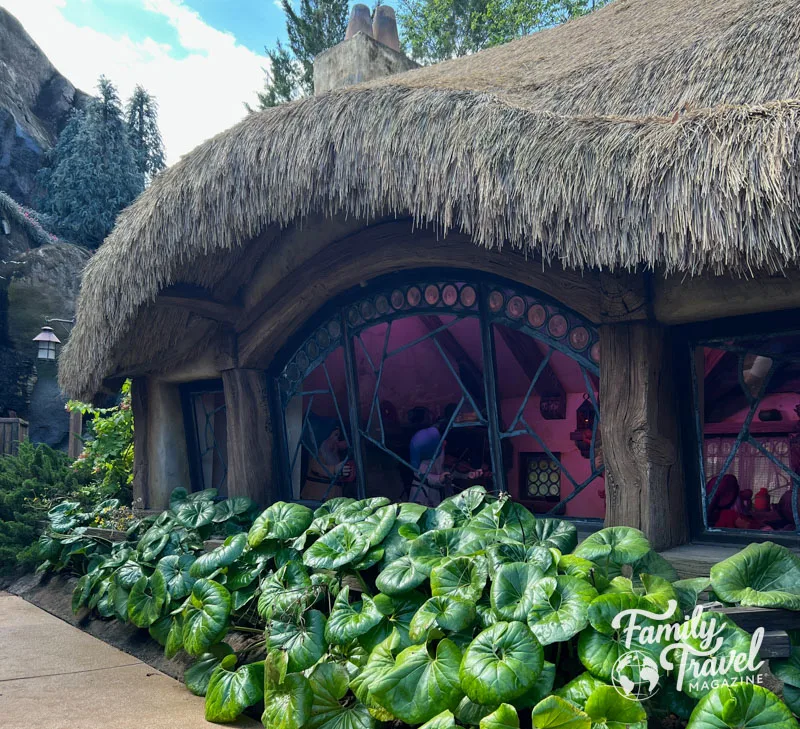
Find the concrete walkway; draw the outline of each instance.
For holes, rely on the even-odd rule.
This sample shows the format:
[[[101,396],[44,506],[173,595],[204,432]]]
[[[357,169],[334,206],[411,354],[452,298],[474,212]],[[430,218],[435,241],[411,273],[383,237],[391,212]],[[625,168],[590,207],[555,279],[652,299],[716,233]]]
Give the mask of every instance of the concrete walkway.
[[[191,694],[182,684],[131,656],[112,647],[13,595],[0,591],[0,728],[5,729],[198,729],[219,726],[204,721],[204,700]],[[256,721],[243,720],[227,727],[261,727]]]

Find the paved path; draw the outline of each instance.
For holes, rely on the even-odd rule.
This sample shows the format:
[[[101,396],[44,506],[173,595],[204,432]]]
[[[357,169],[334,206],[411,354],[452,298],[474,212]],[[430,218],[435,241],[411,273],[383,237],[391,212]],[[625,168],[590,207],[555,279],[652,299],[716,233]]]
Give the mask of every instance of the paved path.
[[[183,685],[130,655],[120,651],[13,595],[0,591],[0,728],[5,729],[207,729],[218,726],[204,721],[204,700],[189,693]],[[259,723],[246,720],[225,726],[237,727],[259,727]]]

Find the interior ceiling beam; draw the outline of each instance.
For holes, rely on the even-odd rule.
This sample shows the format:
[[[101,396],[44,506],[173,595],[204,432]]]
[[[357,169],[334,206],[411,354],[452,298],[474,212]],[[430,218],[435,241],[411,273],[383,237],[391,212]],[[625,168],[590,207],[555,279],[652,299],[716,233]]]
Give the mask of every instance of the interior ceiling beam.
[[[544,365],[534,387],[535,391],[540,397],[540,413],[546,419],[562,419],[566,417],[566,391],[552,367],[549,363]],[[508,348],[527,376],[532,382],[542,364],[545,359],[535,340],[524,333],[501,325],[496,328]]]
[[[483,374],[481,369],[472,359],[450,330],[445,329],[434,336],[448,355],[453,358],[459,369],[459,374],[464,385],[478,404],[483,407],[485,400],[483,389]],[[444,324],[438,315],[419,315],[420,320],[429,332],[441,328]]]
[[[158,307],[176,307],[185,309],[200,317],[219,322],[235,324],[242,314],[242,307],[233,303],[226,303],[216,300],[209,291],[200,287],[184,284],[176,284],[162,290],[158,295],[155,302]]]

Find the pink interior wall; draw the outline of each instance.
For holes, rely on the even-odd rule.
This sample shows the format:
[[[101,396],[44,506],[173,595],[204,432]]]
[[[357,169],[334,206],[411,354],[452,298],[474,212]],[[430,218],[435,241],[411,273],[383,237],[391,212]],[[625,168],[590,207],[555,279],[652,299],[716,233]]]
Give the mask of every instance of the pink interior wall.
[[[779,429],[785,429],[797,423],[798,419],[794,409],[800,402],[800,393],[774,393],[764,397],[759,404],[758,411],[776,409],[781,412],[782,420],[771,423],[763,423],[764,428],[775,427]],[[749,411],[749,405],[720,422],[731,425],[731,433],[738,433]],[[754,423],[761,423],[757,414]]]

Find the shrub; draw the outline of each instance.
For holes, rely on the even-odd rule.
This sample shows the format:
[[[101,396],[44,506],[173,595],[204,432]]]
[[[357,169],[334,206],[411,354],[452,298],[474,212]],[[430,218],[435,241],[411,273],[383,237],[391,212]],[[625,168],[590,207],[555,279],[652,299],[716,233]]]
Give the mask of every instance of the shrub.
[[[85,477],[72,469],[70,460],[66,455],[45,445],[36,446],[28,442],[22,442],[19,447],[18,455],[0,457],[0,573],[7,574],[35,563],[39,558],[33,545],[39,533],[39,522],[44,520],[54,501],[81,490],[86,484]]]
[[[648,718],[679,717],[692,729],[760,725],[786,729],[797,726],[787,705],[761,686],[733,685],[702,692],[690,686],[680,693],[673,676],[657,677],[662,689],[644,704],[625,697],[612,684],[612,667],[625,655],[655,658],[662,646],[635,637],[628,647],[613,619],[621,610],[635,607],[679,622],[693,610],[702,592],[743,604],[794,607],[800,591],[800,558],[773,544],[753,545],[715,567],[710,578],[682,580],[636,528],[614,527],[601,530],[579,544],[574,524],[554,519],[539,519],[506,497],[494,498],[476,486],[432,508],[414,504],[390,504],[387,499],[333,499],[314,511],[300,504],[275,503],[252,520],[253,506],[246,498],[214,502],[215,492],[174,492],[169,510],[130,529],[128,541],[114,545],[87,538],[62,506],[52,512],[55,533],[41,538],[48,568],[75,570],[81,575],[72,600],[75,609],[83,605],[149,630],[170,657],[183,650],[197,660],[184,675],[189,691],[206,697],[206,720],[228,722],[255,706],[269,729],[376,729],[380,726],[514,728],[518,726],[646,729]],[[244,661],[225,640],[227,632],[239,630],[263,637],[263,659]],[[725,617],[716,613],[723,653],[749,648],[750,636]],[[775,665],[787,677],[787,699],[796,711],[797,657]],[[627,663],[622,675],[634,684],[648,679],[647,660]],[[732,683],[750,676],[749,667],[728,661],[722,678]],[[201,541],[215,531],[229,534],[219,547],[204,553]]]

